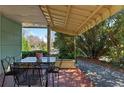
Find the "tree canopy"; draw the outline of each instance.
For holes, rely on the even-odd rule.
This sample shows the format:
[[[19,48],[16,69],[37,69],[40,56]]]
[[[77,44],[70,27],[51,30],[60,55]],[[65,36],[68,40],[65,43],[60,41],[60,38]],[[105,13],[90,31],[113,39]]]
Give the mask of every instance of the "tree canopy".
[[[109,18],[103,22],[90,29],[88,29],[90,30],[77,37],[77,43],[78,53],[79,51],[81,55],[89,57],[98,58],[102,56],[108,56],[110,58],[114,59],[114,58],[116,59],[124,56],[123,53],[124,46],[123,48],[124,42],[123,44],[124,36],[124,32],[123,34],[124,29],[123,24],[124,26],[124,15],[123,17],[124,12],[122,10],[121,12]]]
[[[31,48],[27,40],[23,35],[22,37],[22,51],[29,51]]]

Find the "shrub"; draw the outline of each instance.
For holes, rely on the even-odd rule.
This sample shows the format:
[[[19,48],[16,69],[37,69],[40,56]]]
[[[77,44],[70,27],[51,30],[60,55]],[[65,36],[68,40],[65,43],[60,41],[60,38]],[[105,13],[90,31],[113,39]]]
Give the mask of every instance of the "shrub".
[[[47,51],[39,50],[36,50],[32,51],[22,51],[22,58],[29,57],[35,57],[36,53],[43,53],[43,56],[46,56],[48,54]]]

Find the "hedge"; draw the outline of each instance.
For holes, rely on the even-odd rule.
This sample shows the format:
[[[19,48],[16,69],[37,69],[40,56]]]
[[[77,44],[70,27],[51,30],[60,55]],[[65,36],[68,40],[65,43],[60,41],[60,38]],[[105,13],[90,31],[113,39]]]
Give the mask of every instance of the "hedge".
[[[46,56],[48,54],[47,51],[39,50],[36,50],[32,51],[22,51],[22,58],[29,57],[35,57],[36,53],[43,53],[43,56]]]

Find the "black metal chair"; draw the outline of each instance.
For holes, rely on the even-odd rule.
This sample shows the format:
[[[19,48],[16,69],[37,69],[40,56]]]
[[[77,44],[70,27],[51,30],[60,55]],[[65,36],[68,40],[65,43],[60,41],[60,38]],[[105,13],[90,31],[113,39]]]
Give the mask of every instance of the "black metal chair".
[[[17,84],[18,88],[20,86],[28,86],[26,85],[30,86],[30,80],[29,82],[30,78],[29,80],[30,76],[29,78],[27,72],[28,74],[28,70],[26,69],[21,68],[20,66],[22,66],[22,64],[14,63],[12,66],[12,71],[15,72],[15,71],[19,73],[13,73],[15,83],[14,86],[14,88]],[[25,66],[26,66],[26,65],[25,64]]]
[[[55,62],[55,64],[51,64],[51,65],[48,70],[49,71],[47,72],[52,74],[52,82],[54,88],[54,82],[55,84],[54,80],[56,79],[54,79],[57,75],[57,86],[59,86],[59,71],[60,71],[63,59],[62,59],[58,61],[61,61],[56,64]]]
[[[30,86],[28,87],[32,86],[37,85],[37,80],[40,80],[40,86],[43,86],[42,83],[41,70],[40,72],[41,69],[39,64],[35,63],[36,64],[26,63],[28,64],[24,63],[14,63],[12,69],[13,71],[17,71],[18,73],[19,74],[14,74],[14,77],[15,83],[18,87],[21,86]],[[33,71],[30,70],[37,71],[38,71],[37,74],[31,72]],[[22,67],[25,66],[24,68]]]
[[[48,86],[46,85],[47,79],[46,81],[47,77],[46,79],[47,74],[45,70],[45,73],[43,73],[44,69],[47,69],[48,67],[49,66],[40,62],[37,62],[33,64],[34,68],[33,71],[37,73],[35,74],[34,72],[33,77],[36,77],[37,76],[40,81],[40,85],[43,87]]]
[[[3,69],[3,77],[2,88],[4,85],[4,81],[5,83],[6,76],[13,76],[13,73],[11,69],[11,65],[10,65],[13,61],[14,63],[14,58],[12,57],[7,57],[1,60],[1,64]],[[10,62],[11,62],[11,63],[10,64]]]

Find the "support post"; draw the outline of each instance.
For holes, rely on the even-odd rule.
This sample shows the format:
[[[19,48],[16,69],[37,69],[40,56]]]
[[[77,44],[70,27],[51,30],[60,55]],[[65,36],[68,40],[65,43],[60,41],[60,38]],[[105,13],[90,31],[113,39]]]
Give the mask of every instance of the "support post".
[[[76,51],[77,53],[76,48],[76,35],[74,38],[74,49],[75,55],[74,53],[75,62],[77,62],[76,58],[77,54]]]
[[[48,56],[50,56],[50,44],[51,34],[50,27],[48,25],[47,34],[47,46]]]

